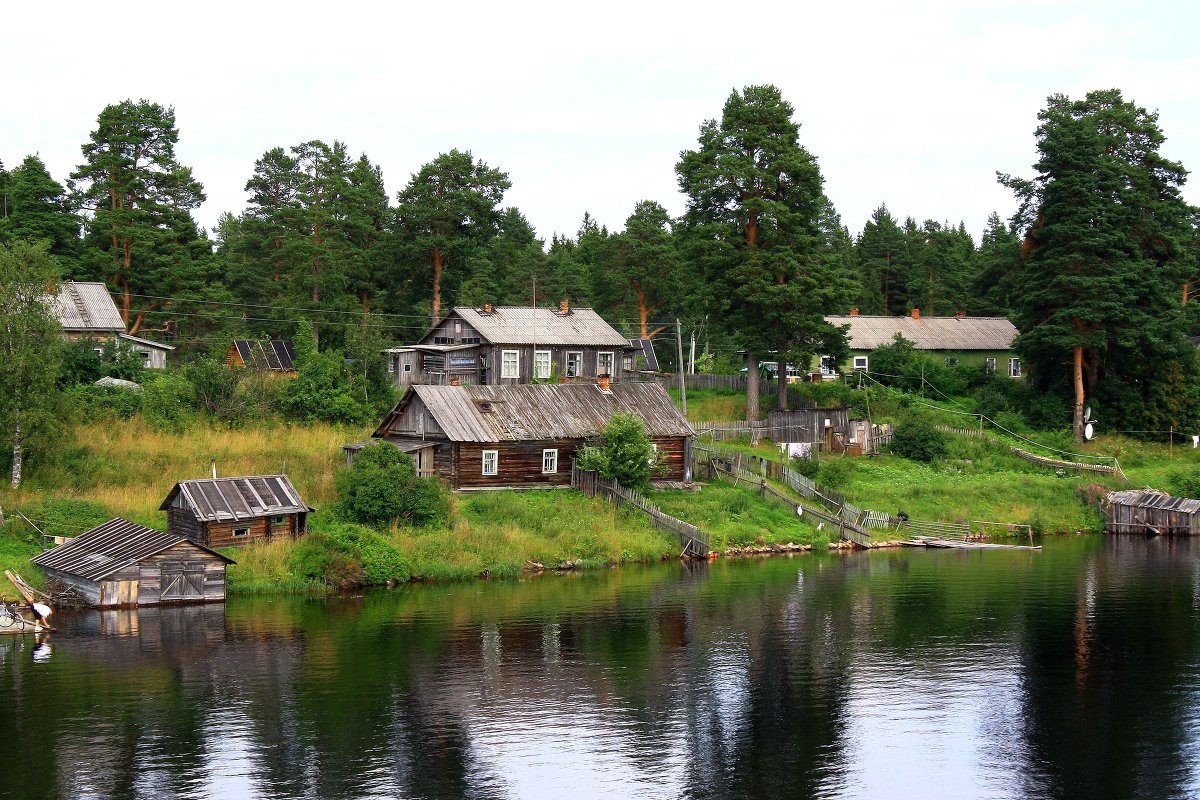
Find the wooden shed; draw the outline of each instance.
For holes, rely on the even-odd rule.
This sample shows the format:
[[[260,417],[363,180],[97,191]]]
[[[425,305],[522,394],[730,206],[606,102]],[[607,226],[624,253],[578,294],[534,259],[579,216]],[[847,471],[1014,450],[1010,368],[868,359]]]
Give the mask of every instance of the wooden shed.
[[[176,535],[147,528],[120,518],[115,518],[35,557],[33,561],[51,577],[57,578],[73,588],[91,605],[103,607],[149,605],[164,603],[224,601],[226,565],[236,563],[228,557]]]
[[[1108,533],[1167,534],[1192,535],[1200,531],[1200,500],[1174,497],[1161,492],[1146,489],[1110,492],[1105,498],[1105,528]]]
[[[665,469],[664,480],[690,481],[690,450],[695,433],[663,388],[651,383],[612,384],[608,388],[580,383],[497,386],[411,386],[373,435],[414,453],[419,469],[430,470],[456,489],[526,488],[569,485],[575,452],[604,428],[616,413],[631,414],[641,419]],[[348,457],[357,445],[348,445]]]
[[[253,542],[268,542],[281,537],[294,538],[307,532],[307,514],[310,510],[286,475],[267,475],[190,480],[176,483],[159,508],[167,513],[169,532],[208,547],[223,547],[241,545]]]

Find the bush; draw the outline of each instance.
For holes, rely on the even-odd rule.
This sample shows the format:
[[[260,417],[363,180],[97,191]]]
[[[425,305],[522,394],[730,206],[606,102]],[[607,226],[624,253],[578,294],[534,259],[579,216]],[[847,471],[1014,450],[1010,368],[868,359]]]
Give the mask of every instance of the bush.
[[[929,462],[945,456],[947,450],[946,437],[942,432],[936,429],[932,422],[923,417],[913,417],[899,423],[896,427],[891,446],[893,452],[905,458],[916,461]]]
[[[353,588],[364,584],[377,585],[390,581],[405,582],[411,579],[412,569],[406,557],[379,532],[363,526],[347,523],[335,523],[302,539],[293,550],[289,565],[293,572],[309,580],[316,580],[337,588]]]
[[[857,464],[850,458],[842,457],[840,458],[825,458],[820,461],[817,479],[817,483],[834,490],[840,490],[848,486],[857,470]]]
[[[191,363],[182,369],[181,374],[190,383],[192,407],[223,421],[231,422],[242,417],[245,411],[246,403],[244,395],[239,392],[239,384],[244,371],[234,370],[215,358],[208,358]]]
[[[816,458],[796,456],[790,460],[790,467],[794,470],[810,480],[815,480],[820,468],[820,463]]]
[[[616,479],[621,486],[637,491],[643,492],[648,490],[651,476],[659,470],[658,456],[641,420],[632,414],[616,414],[606,426],[599,439],[583,448],[576,460],[582,469],[597,471],[603,478]]]
[[[63,395],[69,406],[73,407],[75,418],[81,421],[92,422],[113,418],[126,420],[131,418],[142,410],[144,397],[143,392],[122,388],[97,386],[85,384],[71,386],[64,390]]]
[[[168,373],[161,373],[144,385],[143,416],[150,426],[159,430],[174,432],[181,432],[185,426],[186,418],[192,395],[192,386],[182,375]]]
[[[449,501],[446,490],[438,481],[417,476],[412,457],[387,442],[380,441],[359,451],[351,465],[335,474],[334,485],[340,497],[336,513],[345,519],[366,524],[376,524],[400,521],[417,525],[426,525],[449,520]]]

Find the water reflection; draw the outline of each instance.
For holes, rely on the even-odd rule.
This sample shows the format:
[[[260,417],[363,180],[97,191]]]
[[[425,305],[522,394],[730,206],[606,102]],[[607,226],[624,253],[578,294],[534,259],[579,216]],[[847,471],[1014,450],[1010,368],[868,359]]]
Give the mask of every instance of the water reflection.
[[[618,570],[507,583],[407,587],[332,600],[241,597],[223,605],[66,614],[52,640],[12,637],[0,642],[0,734],[16,763],[42,761],[19,785],[0,781],[0,796],[113,798],[688,797],[1185,797],[1200,791],[1196,613],[1200,581],[1194,542],[1082,537],[1050,541],[1042,553],[900,551]]]

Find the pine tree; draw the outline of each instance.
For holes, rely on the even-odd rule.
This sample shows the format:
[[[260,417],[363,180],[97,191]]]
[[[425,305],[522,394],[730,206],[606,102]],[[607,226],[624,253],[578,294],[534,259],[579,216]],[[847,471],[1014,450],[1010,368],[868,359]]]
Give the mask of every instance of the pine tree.
[[[1037,176],[1028,180],[1002,175],[1000,181],[1014,191],[1021,204],[1013,223],[1024,233],[1016,317],[1019,330],[1018,349],[1039,385],[1047,388],[1069,383],[1074,399],[1073,433],[1082,440],[1085,400],[1105,382],[1107,396],[1124,399],[1122,405],[1152,405],[1159,400],[1143,393],[1144,376],[1155,373],[1155,365],[1185,353],[1178,316],[1178,289],[1185,277],[1186,265],[1181,240],[1186,230],[1187,208],[1179,195],[1186,173],[1181,164],[1164,159],[1158,152],[1164,137],[1157,124],[1157,115],[1128,102],[1115,90],[1089,92],[1082,101],[1055,94],[1039,115]]]
[[[904,233],[885,205],[881,205],[871,216],[855,244],[855,256],[861,273],[862,289],[859,300],[860,311],[866,314],[901,315],[907,313],[907,294],[906,287],[910,266],[907,262]]]
[[[684,230],[697,263],[707,266],[712,283],[721,285],[729,299],[726,321],[736,330],[739,342],[749,351],[747,413],[750,420],[758,417],[757,363],[761,356],[775,351],[781,365],[790,360],[803,364],[816,353],[845,348],[843,333],[823,320],[826,309],[836,304],[840,285],[825,256],[820,221],[829,204],[822,191],[822,180],[816,160],[799,142],[799,126],[793,119],[793,109],[774,86],[752,86],[730,95],[720,121],[710,119],[701,126],[698,149],[683,152],[676,168],[681,188],[688,198]],[[779,391],[781,405],[786,403],[786,391]],[[780,369],[782,389],[785,370]]]
[[[178,139],[174,109],[144,100],[134,102],[129,100],[107,107],[99,114],[97,127],[83,147],[85,162],[72,174],[69,183],[74,204],[87,215],[83,273],[98,279],[106,279],[120,294],[119,308],[130,334],[141,330],[148,312],[169,307],[180,279],[197,279],[206,284],[210,275],[182,274],[185,266],[194,267],[200,236],[190,212],[205,199],[202,186],[176,158],[174,150]]]
[[[58,258],[61,266],[68,272],[72,271],[80,252],[80,219],[71,211],[64,187],[52,178],[41,159],[32,154],[7,175],[6,186],[0,190],[0,241],[13,241],[18,239],[43,240],[50,242],[50,252]]]
[[[997,213],[993,212],[989,217],[987,225],[975,257],[976,268],[972,288],[973,297],[970,307],[971,314],[991,316],[1008,316],[1014,309],[1016,302],[1016,266],[1020,250],[1020,240],[1016,233],[1002,221]]]

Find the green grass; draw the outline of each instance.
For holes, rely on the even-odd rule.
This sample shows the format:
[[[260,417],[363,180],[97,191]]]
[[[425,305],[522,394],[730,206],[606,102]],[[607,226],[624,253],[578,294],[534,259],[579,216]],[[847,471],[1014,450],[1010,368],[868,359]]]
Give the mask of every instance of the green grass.
[[[722,482],[712,482],[697,492],[663,491],[652,493],[650,499],[667,513],[699,527],[710,534],[710,547],[719,552],[727,548],[766,544],[811,544],[820,549],[839,536],[836,532],[826,529],[819,531],[781,503],[760,498],[756,489],[730,485]]]

